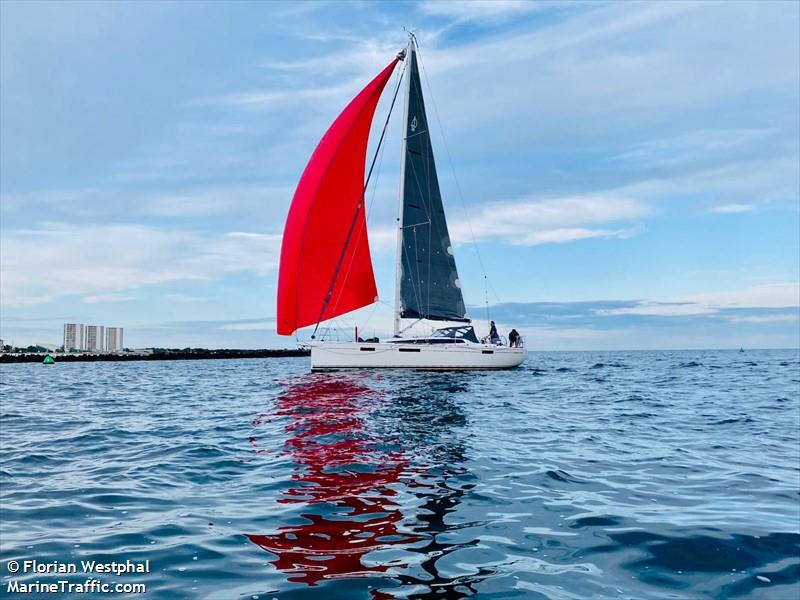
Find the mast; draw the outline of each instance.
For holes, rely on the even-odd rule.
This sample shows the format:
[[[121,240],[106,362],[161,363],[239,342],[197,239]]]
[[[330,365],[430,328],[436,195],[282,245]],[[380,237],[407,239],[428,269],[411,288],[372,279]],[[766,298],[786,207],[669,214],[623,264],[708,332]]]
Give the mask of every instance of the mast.
[[[404,205],[405,161],[407,146],[408,112],[411,81],[410,75],[406,80],[404,100],[403,125],[403,132],[401,138],[401,153],[400,180],[397,225],[396,267],[395,288],[394,325],[394,336],[399,337],[401,326],[401,309],[402,262],[403,242],[403,209]],[[415,36],[409,33],[408,64],[410,64],[412,56],[415,51]]]

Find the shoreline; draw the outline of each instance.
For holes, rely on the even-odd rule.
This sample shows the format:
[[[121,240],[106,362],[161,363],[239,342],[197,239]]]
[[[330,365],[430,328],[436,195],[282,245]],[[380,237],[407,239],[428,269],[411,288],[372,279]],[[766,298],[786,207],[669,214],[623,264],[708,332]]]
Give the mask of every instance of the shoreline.
[[[295,349],[221,350],[185,351],[167,351],[148,354],[63,354],[53,353],[49,354],[54,358],[56,364],[64,362],[88,362],[109,361],[114,362],[143,361],[186,360],[224,359],[263,358],[305,357],[310,355],[309,350]],[[0,364],[27,363],[41,363],[48,354],[35,353],[27,353],[23,354],[0,354]]]

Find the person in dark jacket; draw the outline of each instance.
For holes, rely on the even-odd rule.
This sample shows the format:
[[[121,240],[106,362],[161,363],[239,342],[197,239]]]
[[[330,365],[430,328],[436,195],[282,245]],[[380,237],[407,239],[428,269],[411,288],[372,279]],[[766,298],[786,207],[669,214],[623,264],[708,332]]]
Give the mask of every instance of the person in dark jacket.
[[[491,320],[490,325],[490,333],[489,331],[490,342],[493,344],[497,344],[500,340],[499,335],[496,328],[495,322]]]
[[[512,329],[508,336],[509,342],[509,347],[518,347],[520,340],[520,336],[516,329]]]

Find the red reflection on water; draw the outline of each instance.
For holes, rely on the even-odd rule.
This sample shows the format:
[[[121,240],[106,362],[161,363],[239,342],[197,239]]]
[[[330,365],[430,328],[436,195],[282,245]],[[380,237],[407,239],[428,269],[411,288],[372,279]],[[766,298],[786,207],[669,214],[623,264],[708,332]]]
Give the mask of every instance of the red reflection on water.
[[[421,537],[400,531],[397,526],[404,517],[395,500],[397,492],[389,485],[399,481],[409,461],[399,452],[389,452],[382,448],[385,442],[371,435],[364,424],[364,411],[380,401],[380,394],[352,378],[311,375],[304,382],[290,387],[278,399],[275,417],[288,417],[291,421],[284,427],[288,437],[284,449],[300,467],[292,477],[296,484],[278,501],[282,503],[302,503],[317,509],[300,515],[308,522],[294,526],[284,526],[274,535],[246,535],[251,541],[277,557],[273,564],[281,571],[293,574],[287,579],[313,586],[322,578],[353,577],[386,572],[392,565],[364,565],[363,559],[370,552],[393,545],[413,543]],[[253,421],[256,426],[268,422],[262,415]]]

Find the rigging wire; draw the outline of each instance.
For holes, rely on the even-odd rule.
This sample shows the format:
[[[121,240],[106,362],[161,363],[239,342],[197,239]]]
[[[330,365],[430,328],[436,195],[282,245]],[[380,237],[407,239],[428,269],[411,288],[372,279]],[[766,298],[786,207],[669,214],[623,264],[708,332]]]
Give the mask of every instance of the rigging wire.
[[[458,194],[468,227],[484,281],[485,303],[487,318],[488,322],[490,319],[490,313],[488,297],[488,289],[491,288],[494,295],[499,303],[499,298],[487,275],[480,251],[465,202],[460,184],[458,180],[447,141],[441,121],[438,109],[421,55],[417,52],[417,58],[421,66],[431,100],[434,108],[434,112],[440,131]]]

